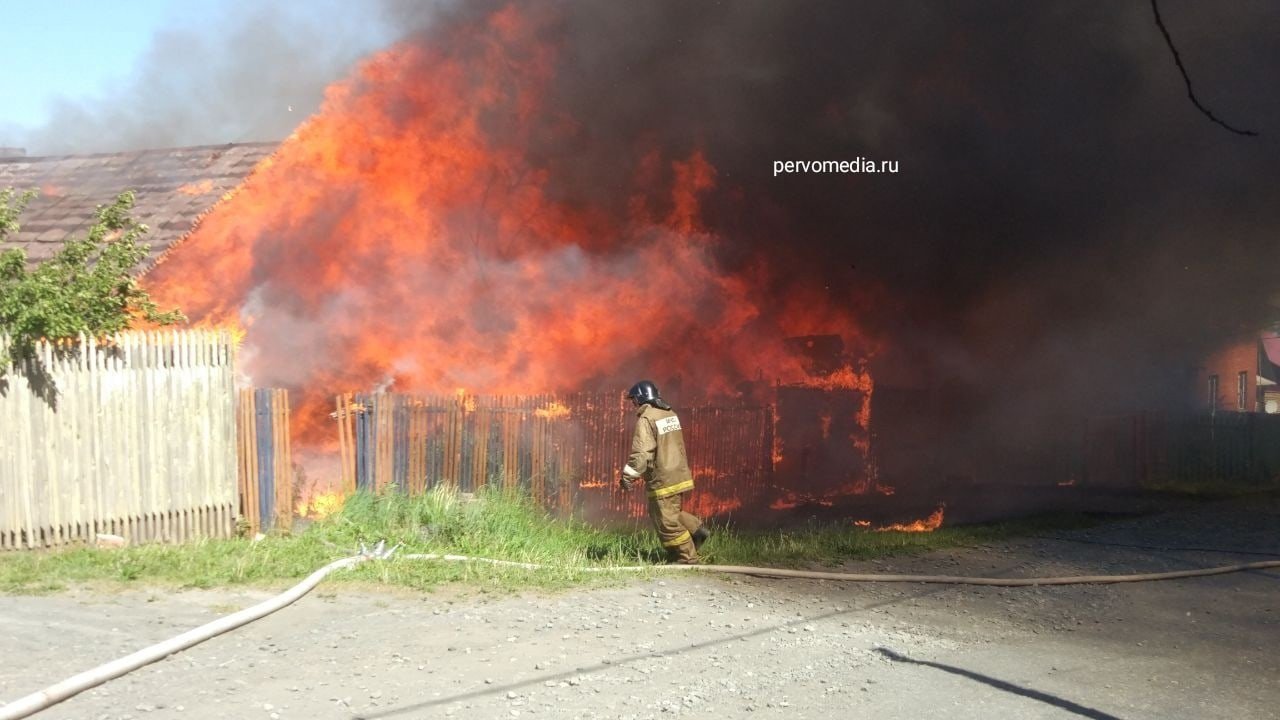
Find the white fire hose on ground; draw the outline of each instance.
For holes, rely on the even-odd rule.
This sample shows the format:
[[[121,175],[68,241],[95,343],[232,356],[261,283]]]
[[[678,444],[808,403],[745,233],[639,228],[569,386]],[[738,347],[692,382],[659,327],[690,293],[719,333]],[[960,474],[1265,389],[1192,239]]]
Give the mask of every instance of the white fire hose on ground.
[[[1197,569],[1157,573],[1027,578],[1006,578],[930,575],[865,574],[728,565],[686,565],[682,564],[609,567],[582,567],[574,569],[590,572],[625,572],[651,570],[681,570],[795,579],[806,579],[857,582],[925,583],[1016,587],[1083,584],[1110,584],[1166,580],[1215,575],[1269,568],[1280,568],[1280,559]],[[437,560],[456,562],[474,562],[535,570],[550,567],[545,565],[458,555],[420,554],[401,555],[402,559]]]
[[[399,546],[386,549],[383,541],[371,549],[361,546],[359,554],[333,562],[321,568],[293,587],[268,600],[69,678],[0,707],[0,720],[17,720],[28,717],[98,685],[273,613],[300,599],[332,572],[357,565],[371,559],[388,560]],[[859,582],[934,583],[1013,587],[1083,584],[1107,584],[1154,581],[1207,576],[1280,567],[1280,560],[1268,560],[1198,569],[1156,573],[1028,578],[1005,578],[926,575],[862,574],[724,565],[655,565],[575,568],[587,572],[631,572],[653,570],[698,571],[768,577]],[[401,559],[455,562],[473,562],[532,570],[545,569],[548,565],[457,555],[427,553],[402,555]]]
[[[123,657],[78,674],[0,707],[0,720],[15,720],[28,717],[89,689],[183,650],[271,614],[291,604],[309,592],[333,571],[357,565],[371,559],[382,559],[390,556],[395,548],[384,550],[384,543],[370,550],[362,546],[359,554],[332,562],[316,571],[295,586],[274,597]]]

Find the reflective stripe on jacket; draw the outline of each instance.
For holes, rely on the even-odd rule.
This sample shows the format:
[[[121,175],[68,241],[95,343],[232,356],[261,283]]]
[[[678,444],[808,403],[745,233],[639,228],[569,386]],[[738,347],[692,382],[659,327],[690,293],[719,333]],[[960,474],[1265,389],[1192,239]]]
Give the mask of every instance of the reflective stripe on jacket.
[[[631,452],[627,465],[636,475],[645,477],[649,498],[662,498],[692,490],[694,486],[692,474],[689,467],[679,419],[674,412],[645,404],[638,409],[635,431],[633,435]]]

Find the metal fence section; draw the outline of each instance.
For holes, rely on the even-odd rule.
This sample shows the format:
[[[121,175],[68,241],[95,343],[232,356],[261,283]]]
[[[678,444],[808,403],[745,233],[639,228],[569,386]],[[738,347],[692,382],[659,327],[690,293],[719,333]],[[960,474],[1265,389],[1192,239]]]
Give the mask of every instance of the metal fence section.
[[[40,344],[36,360],[8,368],[0,399],[0,549],[41,548],[94,540],[99,532],[120,535],[131,541],[179,541],[200,537],[227,537],[233,535],[236,506],[236,440],[232,342],[226,333],[187,331],[159,333],[126,333],[101,341],[82,337],[78,343]]]
[[[1175,487],[1182,485],[1231,487],[1247,489],[1280,482],[1280,416],[1255,413],[1176,414],[1150,412],[1090,418],[1085,435],[1083,461],[1085,483],[1097,486],[1145,488]]]
[[[593,518],[642,517],[646,512],[643,492],[623,493],[617,486],[618,473],[628,456],[635,411],[614,393],[516,396],[476,396],[467,394],[420,396],[385,394],[339,395],[336,405],[343,489],[382,491],[392,487],[413,494],[443,483],[469,492],[488,486],[526,489],[539,503],[564,513],[576,511]],[[708,513],[728,511],[745,496],[763,495],[771,468],[772,414],[770,407],[699,407],[676,409],[684,421],[686,445],[699,490],[693,496],[693,511]]]

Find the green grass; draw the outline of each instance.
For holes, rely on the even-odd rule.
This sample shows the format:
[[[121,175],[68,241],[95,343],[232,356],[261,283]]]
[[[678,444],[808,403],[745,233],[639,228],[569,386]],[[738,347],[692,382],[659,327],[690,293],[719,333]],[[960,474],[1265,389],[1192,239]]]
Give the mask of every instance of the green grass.
[[[931,532],[919,533],[878,531],[831,524],[817,524],[768,532],[759,532],[722,529],[704,549],[710,551],[710,561],[725,564],[790,567],[809,565],[835,565],[847,560],[863,560],[924,553],[947,548],[969,547],[1016,537],[1034,535],[1045,532],[1094,526],[1100,522],[1099,518],[1074,514],[1054,514],[1002,522],[949,527],[945,525]]]
[[[445,584],[459,584],[476,589],[509,591],[527,588],[562,588],[580,584],[619,582],[619,575],[582,572],[575,567],[650,564],[661,557],[651,528],[597,528],[578,521],[554,520],[525,498],[487,491],[468,503],[449,490],[438,489],[416,497],[359,494],[349,499],[342,511],[294,535],[272,535],[256,542],[245,539],[204,541],[182,545],[144,545],[119,549],[84,548],[0,554],[0,593],[53,593],[75,585],[91,585],[108,589],[140,585],[179,588],[250,586],[274,588],[289,585],[332,560],[353,554],[360,542],[403,543],[398,553],[450,553],[541,563],[552,567],[538,571],[473,564],[399,560],[369,563],[330,575],[326,583],[366,583],[426,590]],[[710,563],[788,566],[834,565],[845,559],[866,559],[978,544],[1015,536],[1092,523],[1079,516],[1057,516],[996,524],[941,528],[931,533],[876,532],[852,527],[814,524],[785,530],[759,531],[718,528],[702,552]]]

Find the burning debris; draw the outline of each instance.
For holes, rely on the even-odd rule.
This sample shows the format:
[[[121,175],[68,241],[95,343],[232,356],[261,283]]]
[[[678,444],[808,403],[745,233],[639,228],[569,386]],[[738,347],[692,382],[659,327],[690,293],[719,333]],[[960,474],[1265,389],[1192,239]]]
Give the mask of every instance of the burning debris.
[[[571,417],[571,411],[567,406],[561,403],[554,401],[534,410],[534,416],[539,418],[552,420],[559,419],[565,419]]]
[[[342,493],[335,491],[322,491],[309,496],[299,501],[295,506],[295,512],[298,517],[316,520],[323,519],[340,511],[345,503],[345,498]]]
[[[878,532],[908,532],[912,533],[931,532],[942,526],[944,518],[944,507],[940,506],[926,518],[913,521],[909,523],[896,523],[874,529]],[[854,521],[855,526],[868,527],[871,523],[867,521]]]
[[[896,492],[894,487],[881,485],[872,478],[864,478],[820,495],[807,494],[792,492],[785,492],[770,504],[771,509],[778,510],[787,510],[805,506],[835,507],[840,500],[875,493],[884,496],[892,496]]]

